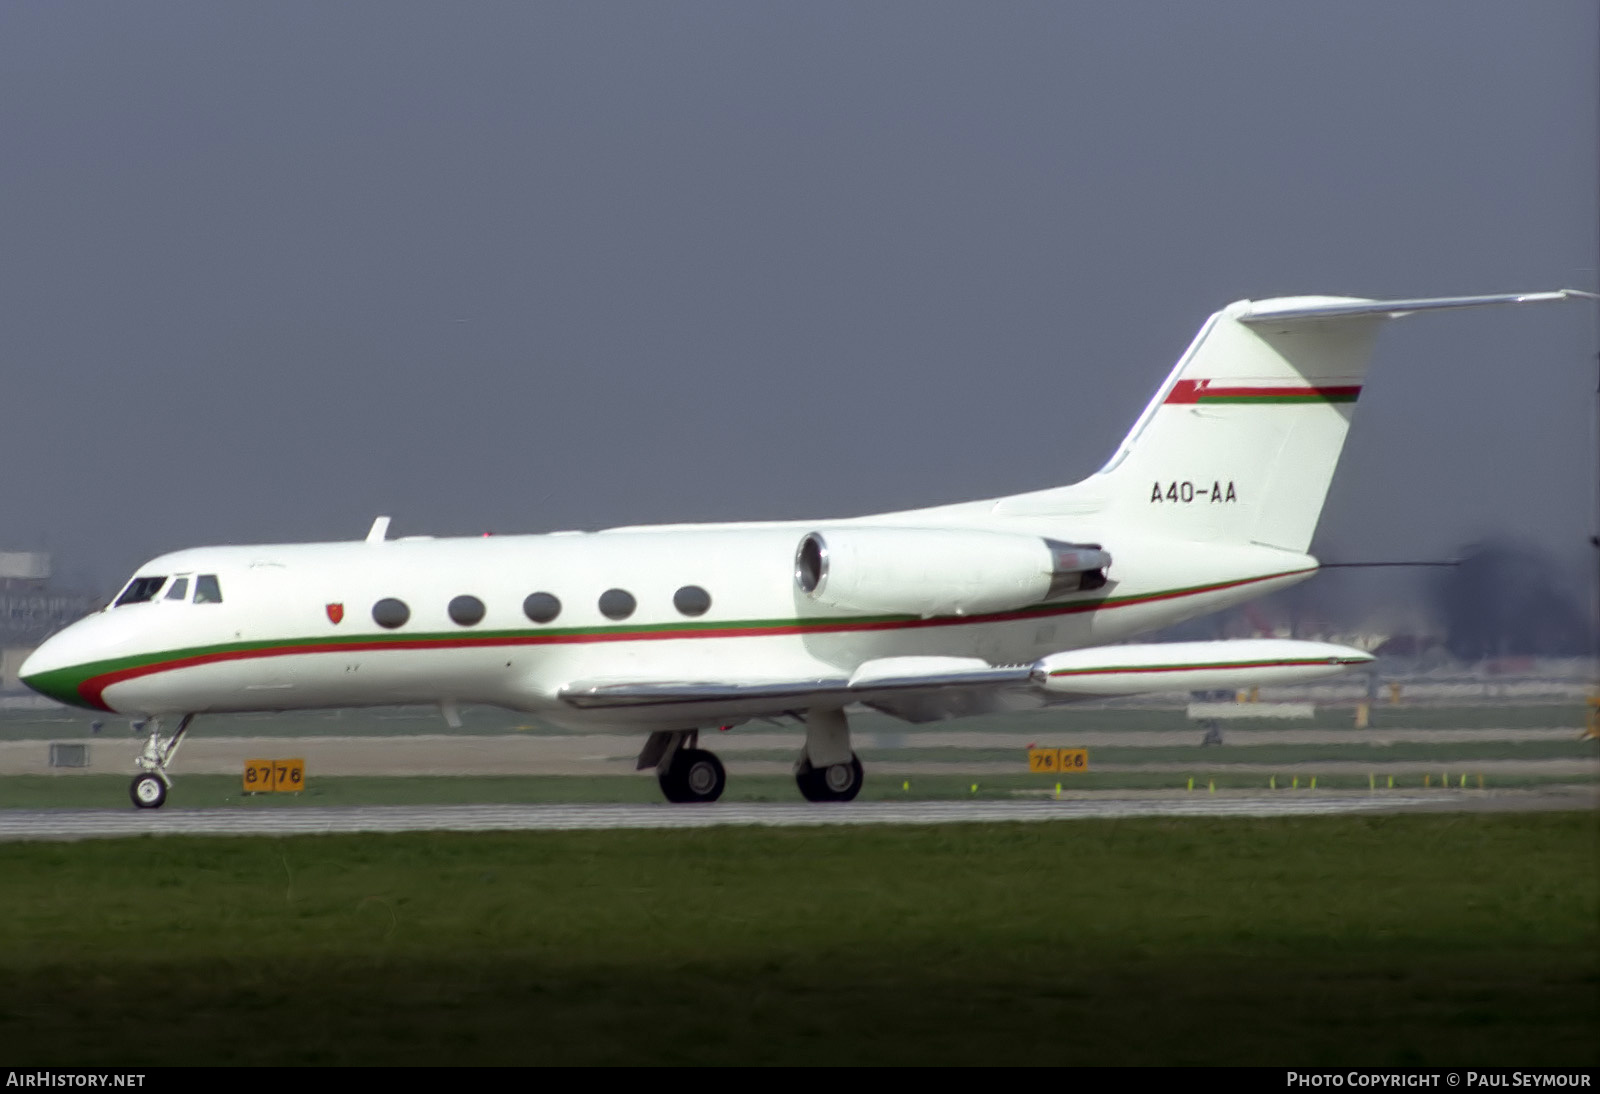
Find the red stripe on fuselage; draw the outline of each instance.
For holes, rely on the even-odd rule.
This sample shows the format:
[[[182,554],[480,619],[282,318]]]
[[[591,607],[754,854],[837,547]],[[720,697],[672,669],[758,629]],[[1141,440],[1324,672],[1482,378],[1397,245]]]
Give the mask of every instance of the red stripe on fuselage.
[[[1198,595],[1307,572],[1300,570],[1224,582],[1209,586],[1144,595],[1109,604],[1103,601],[1069,604],[1047,611],[1024,609],[978,616],[899,620],[836,621],[820,625],[802,623],[739,627],[634,632],[606,631],[582,634],[541,634],[536,632],[523,635],[380,640],[332,644],[293,643],[265,648],[219,651],[128,667],[87,678],[77,687],[80,696],[97,709],[115,712],[104,702],[103,693],[108,687],[131,679],[201,665],[231,661],[310,654],[379,651],[582,644],[586,643],[794,635],[804,633],[845,633],[998,623],[1081,613]]]

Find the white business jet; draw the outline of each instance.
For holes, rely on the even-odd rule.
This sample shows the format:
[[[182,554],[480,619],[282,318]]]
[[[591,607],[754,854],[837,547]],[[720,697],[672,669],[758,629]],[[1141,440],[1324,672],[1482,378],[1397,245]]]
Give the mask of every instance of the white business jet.
[[[1321,296],[1235,302],[1209,318],[1104,468],[1075,485],[952,506],[826,521],[625,527],[591,533],[390,540],[382,517],[363,542],[196,548],[163,555],[143,566],[109,606],[50,637],[21,668],[29,687],[65,703],[149,720],[131,796],[138,807],[160,807],[172,786],[167,768],[196,714],[435,703],[454,727],[459,705],[479,702],[528,712],[570,730],[635,731],[643,737],[638,768],[654,768],[670,802],[714,802],[725,788],[724,765],[699,743],[699,730],[794,718],[806,729],[794,776],[811,802],[850,801],[862,789],[863,769],[852,748],[847,710],[862,705],[915,723],[1148,691],[1232,688],[1316,680],[1371,662],[1367,652],[1325,643],[1277,639],[1124,645],[1124,639],[1304,581],[1319,567],[1309,548],[1379,328],[1386,319],[1429,310],[1561,300],[1587,293],[1561,292],[1393,301]]]

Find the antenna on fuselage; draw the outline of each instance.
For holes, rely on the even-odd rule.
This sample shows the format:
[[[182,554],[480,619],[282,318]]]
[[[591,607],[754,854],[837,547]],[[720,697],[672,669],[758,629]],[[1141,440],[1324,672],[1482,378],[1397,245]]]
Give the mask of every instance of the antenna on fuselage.
[[[377,516],[374,521],[366,537],[366,543],[380,543],[385,541],[391,520],[390,516]]]

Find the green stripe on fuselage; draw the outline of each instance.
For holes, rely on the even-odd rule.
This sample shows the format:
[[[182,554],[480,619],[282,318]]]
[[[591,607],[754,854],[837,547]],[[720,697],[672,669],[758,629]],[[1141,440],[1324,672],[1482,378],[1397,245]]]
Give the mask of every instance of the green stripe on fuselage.
[[[563,640],[604,636],[609,639],[702,632],[764,630],[773,632],[897,624],[917,621],[916,615],[875,616],[675,623],[461,632],[368,633],[245,641],[182,648],[132,655],[57,669],[27,677],[22,682],[30,688],[66,704],[95,709],[81,699],[80,685],[99,676],[164,664],[237,653],[262,653],[291,649],[308,654],[338,651],[342,647],[380,644],[402,648],[424,643],[444,643],[456,649],[520,643],[533,637],[557,645]]]
[[[58,669],[25,678],[24,684],[63,703],[93,709],[80,695],[80,685],[101,675],[220,655],[294,649],[308,653],[332,652],[346,646],[380,644],[402,647],[419,643],[449,643],[455,648],[512,644],[533,638],[553,642],[602,636],[612,640],[679,633],[766,631],[776,634],[786,632],[846,631],[857,628],[927,625],[928,621],[913,615],[885,615],[663,623],[563,628],[522,629],[478,632],[369,633],[233,642],[133,655]],[[1032,616],[1086,611],[1194,594],[1303,573],[1298,570],[1118,597],[1050,602],[988,616],[952,617],[938,621],[949,626],[1011,621]]]
[[[82,699],[78,689],[80,684],[95,673],[89,671],[90,666],[64,668],[21,678],[22,683],[33,690],[64,704],[97,710]]]

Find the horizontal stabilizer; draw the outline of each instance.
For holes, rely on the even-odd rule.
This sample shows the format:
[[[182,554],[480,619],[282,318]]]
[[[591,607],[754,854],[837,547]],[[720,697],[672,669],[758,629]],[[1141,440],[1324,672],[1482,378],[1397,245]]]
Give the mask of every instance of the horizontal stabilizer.
[[[1240,323],[1258,325],[1289,321],[1367,318],[1394,318],[1421,311],[1560,301],[1577,298],[1594,298],[1594,294],[1576,290],[1565,289],[1540,292],[1380,301],[1343,297],[1299,297],[1272,299],[1246,303],[1234,317]]]

